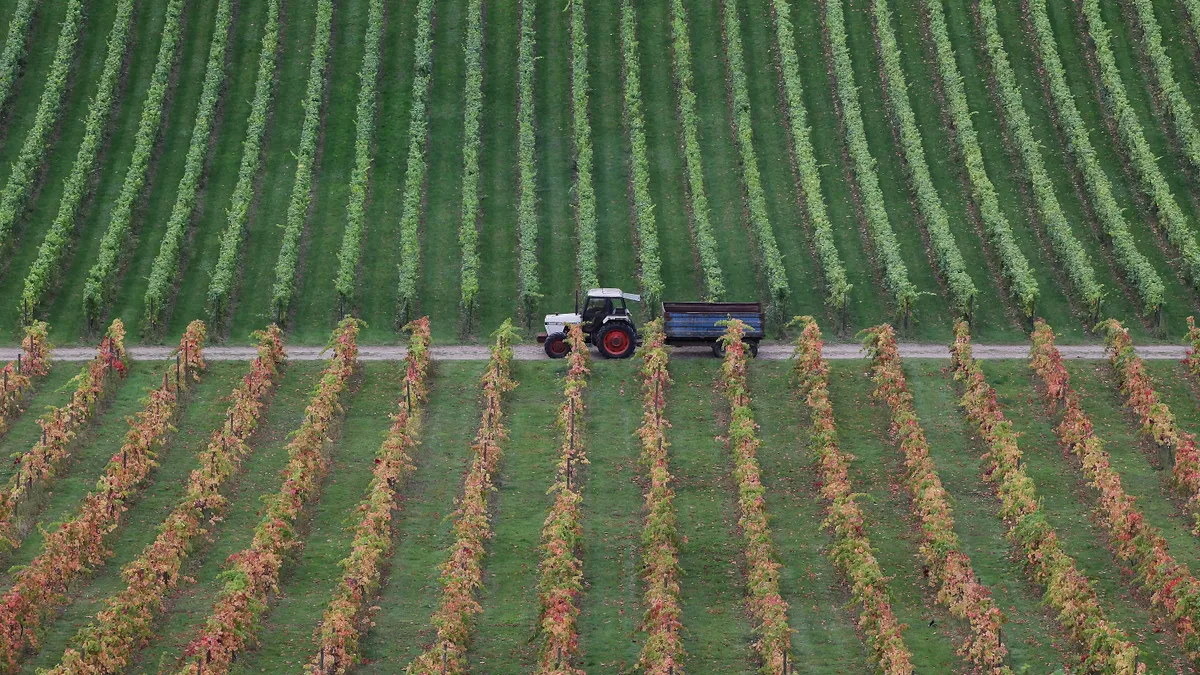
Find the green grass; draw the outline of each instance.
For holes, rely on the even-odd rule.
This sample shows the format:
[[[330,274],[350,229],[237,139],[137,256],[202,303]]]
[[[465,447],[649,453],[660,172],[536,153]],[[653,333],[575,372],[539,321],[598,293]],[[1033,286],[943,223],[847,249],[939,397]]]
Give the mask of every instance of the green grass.
[[[218,579],[228,557],[249,545],[262,510],[261,497],[278,489],[280,472],[286,464],[286,446],[290,433],[300,426],[312,386],[324,364],[317,362],[291,363],[282,375],[276,395],[252,443],[256,451],[244,461],[241,478],[231,481],[228,493],[230,500],[225,519],[210,531],[214,543],[195,552],[183,572],[197,583],[181,585],[167,603],[167,614],[160,621],[157,636],[142,653],[128,672],[157,673],[161,664],[171,669],[187,643],[196,636],[222,586]]]
[[[69,381],[80,373],[80,365],[75,363],[58,363],[52,365],[52,371],[36,385],[36,389],[25,399],[20,415],[10,422],[9,429],[0,439],[0,481],[7,481],[16,469],[14,462],[6,460],[15,454],[27,452],[40,439],[41,427],[36,423],[50,408],[63,406],[69,403],[74,386],[68,386]]]
[[[1020,361],[985,363],[984,371],[989,382],[997,391],[997,398],[1019,434],[1027,473],[1036,485],[1039,497],[1043,500],[1050,525],[1055,527],[1066,552],[1075,558],[1079,570],[1089,578],[1110,620],[1139,645],[1143,661],[1150,670],[1162,671],[1182,656],[1179,643],[1168,635],[1153,633],[1158,614],[1149,609],[1149,603],[1134,591],[1135,585],[1129,576],[1115,573],[1118,568],[1106,544],[1106,536],[1090,515],[1095,499],[1074,469],[1068,469],[1049,420],[1041,415],[1043,404],[1030,385],[1030,376],[1026,362]]]
[[[821,316],[825,313],[826,301],[822,278],[818,275],[817,262],[809,245],[810,237],[805,228],[804,213],[799,201],[799,188],[789,149],[788,121],[783,108],[780,78],[774,44],[774,28],[770,12],[770,3],[765,0],[739,0],[739,10],[756,153],[766,199],[767,211],[779,249],[783,256],[792,293],[789,306],[785,308],[784,318],[789,319],[794,315],[810,315]]]
[[[314,654],[313,632],[320,621],[335,586],[341,580],[342,568],[337,564],[350,553],[351,529],[360,518],[356,506],[367,493],[373,470],[375,454],[390,425],[390,415],[396,411],[396,402],[402,396],[403,362],[392,362],[365,369],[357,390],[346,398],[346,415],[339,440],[335,442],[329,476],[306,529],[306,545],[294,557],[281,577],[280,591],[262,622],[259,647],[238,661],[235,672],[283,672],[301,669]]]
[[[363,665],[358,670],[370,673],[395,673],[418,655],[433,636],[430,620],[440,598],[439,569],[453,540],[452,517],[470,457],[469,446],[479,423],[478,382],[485,366],[481,362],[437,363],[433,376],[427,414],[423,422],[421,444],[414,457],[417,469],[404,489],[401,514],[395,519],[395,548],[378,602],[381,609],[374,617],[375,625],[362,640]]]
[[[562,387],[560,380],[564,367],[560,362],[552,364],[515,362],[512,377],[521,384],[506,397],[508,438],[495,483],[497,490],[489,500],[489,507],[494,512],[484,585],[479,597],[483,610],[476,620],[476,634],[468,653],[468,662],[482,673],[528,673],[535,665],[540,607],[537,594],[542,526],[552,501],[545,492],[553,481],[558,454],[558,435],[555,424]],[[583,494],[586,501],[591,475],[590,471],[583,476]]]
[[[184,494],[187,477],[197,466],[196,456],[207,447],[212,433],[224,423],[228,402],[226,398],[247,370],[247,364],[231,363],[212,363],[199,386],[193,387],[189,404],[178,420],[178,432],[168,447],[159,456],[160,465],[152,475],[151,480],[123,517],[123,525],[112,549],[116,555],[91,576],[72,588],[72,601],[57,621],[50,623],[41,648],[35,657],[27,660],[25,670],[32,673],[37,667],[48,668],[55,664],[79,629],[88,624],[96,612],[104,607],[103,600],[126,586],[119,571],[140,554],[143,548],[157,537],[159,525]],[[97,446],[112,454],[119,448],[119,441]],[[90,488],[96,475],[86,477],[80,488]],[[109,453],[100,458],[107,462]]]
[[[645,470],[640,462],[641,444],[636,433],[642,422],[641,379],[635,361],[611,364],[593,364],[585,398],[586,441],[585,451],[591,464],[582,474],[584,499],[582,507],[583,546],[581,559],[588,585],[582,600],[579,624],[580,642],[583,659],[579,667],[596,672],[628,672],[637,661],[644,639],[638,631],[643,611],[641,594],[644,590],[640,580],[643,489],[647,484]]]
[[[915,304],[916,324],[907,332],[919,339],[938,339],[947,334],[952,318],[947,301],[941,296],[934,269],[924,246],[907,191],[907,181],[900,162],[900,152],[892,134],[886,110],[881,80],[878,76],[878,63],[869,7],[865,0],[845,4],[845,13],[848,38],[868,141],[884,195],[886,208],[912,282],[919,292],[934,293],[919,298]]]
[[[436,5],[435,14],[433,72],[429,103],[429,136],[427,154],[426,202],[421,227],[421,271],[418,289],[420,295],[419,314],[430,316],[436,339],[448,340],[457,335],[460,301],[461,249],[458,236],[460,222],[463,162],[464,118],[463,94],[465,78],[464,44],[467,24],[467,0],[444,0]],[[485,29],[504,30],[505,24],[489,22]]]
[[[732,461],[727,446],[717,438],[727,430],[720,416],[727,415],[721,394],[712,388],[718,372],[716,360],[677,360],[669,370],[674,383],[667,397],[666,417],[673,425],[666,435],[672,446],[672,472],[675,477],[675,500],[681,544],[679,548],[683,634],[688,673],[750,673],[755,671],[751,627],[744,606],[744,558],[737,526],[736,490],[730,471]]]
[[[755,419],[761,426],[759,455],[774,540],[782,567],[780,574],[780,593],[790,605],[789,624],[796,632],[791,640],[795,661],[816,672],[835,673],[869,672],[871,668],[867,649],[856,633],[857,612],[843,578],[825,555],[830,539],[826,534],[814,535],[814,525],[824,520],[825,511],[817,486],[819,478],[808,451],[810,420],[803,400],[794,384],[790,369],[776,364],[754,363],[750,381]]]
[[[1123,167],[1114,138],[1108,132],[1094,85],[1083,56],[1085,44],[1077,34],[1073,9],[1055,4],[1049,6],[1050,17],[1058,40],[1058,51],[1068,75],[1068,81],[1083,119],[1090,129],[1091,139],[1103,167],[1113,185],[1114,196],[1122,206],[1126,207],[1125,214],[1135,239],[1144,244],[1140,248],[1156,267],[1166,286],[1166,301],[1163,312],[1164,322],[1173,332],[1182,330],[1182,319],[1187,313],[1181,306],[1190,302],[1191,294],[1180,282],[1177,268],[1168,263],[1174,256],[1163,252],[1162,248],[1154,245],[1156,238],[1148,222],[1150,216],[1138,201],[1137,182]],[[1008,11],[1015,11],[1016,4],[1007,0],[1003,0],[996,6],[1002,18]],[[1011,45],[1026,34],[1006,33],[1006,44]],[[1001,30],[1007,32],[1007,19],[1002,19]],[[1018,77],[1026,77],[1022,73],[1023,68],[1018,67]],[[1016,29],[1019,24],[1013,20],[1011,29]],[[1030,73],[1027,77],[1037,77],[1036,73]]]
[[[754,673],[753,634],[745,610],[744,560],[726,432],[725,400],[714,387],[720,366],[716,360],[679,357],[672,363],[667,413],[678,517],[686,668],[693,673]],[[584,586],[579,623],[582,657],[577,665],[591,671],[631,672],[643,642],[640,567],[644,474],[635,433],[641,419],[639,363],[595,361],[586,397],[588,468],[583,472]],[[872,669],[846,582],[826,558],[829,536],[820,526],[825,508],[807,445],[810,420],[786,362],[752,362],[750,385],[762,441],[759,453],[780,570],[781,593],[790,606],[794,656],[816,673],[860,673]],[[434,638],[430,618],[440,599],[440,566],[453,539],[453,516],[479,415],[478,380],[484,364],[470,361],[435,363],[422,438],[394,523],[396,540],[363,649],[362,672],[398,672]],[[527,672],[536,659],[539,546],[559,437],[553,422],[561,396],[562,362],[516,362],[513,375],[520,383],[504,403],[509,434],[492,504],[493,526],[470,659],[473,668],[490,673]],[[1003,633],[1013,667],[1044,673],[1078,661],[1082,653],[1041,602],[1042,591],[1013,554],[992,488],[981,476],[983,447],[957,405],[959,393],[943,361],[913,360],[904,365],[941,479],[949,492],[962,548],[1008,618]],[[304,546],[290,560],[256,645],[237,661],[237,673],[298,669],[311,655],[313,636],[350,545],[356,505],[366,492],[375,455],[400,391],[401,363],[367,363],[348,404],[322,497],[303,528]],[[951,672],[966,667],[955,652],[967,628],[936,601],[936,591],[922,577],[917,530],[885,404],[871,399],[865,360],[831,363],[831,391],[842,449],[855,456],[850,473],[874,548],[889,583],[918,672]],[[1183,657],[1171,632],[1153,633],[1159,616],[1115,559],[1091,513],[1096,501],[1074,458],[1064,457],[1052,430],[1057,417],[1047,412],[1024,361],[987,361],[985,371],[1020,436],[1027,469],[1066,548],[1093,583],[1106,613],[1141,646],[1146,664],[1160,672]],[[171,667],[208,615],[228,556],[246,547],[261,513],[261,497],[277,490],[291,432],[298,426],[322,362],[290,363],[252,445],[255,450],[227,490],[231,507],[184,569],[196,582],[176,590],[133,672],[150,673]],[[123,584],[118,571],[152,539],[227,406],[226,395],[245,372],[246,364],[213,362],[180,418],[179,432],[113,544],[114,559],[72,589],[71,605],[47,629],[45,647],[30,659],[26,671],[52,666],[75,634]],[[1178,561],[1200,566],[1200,548],[1151,448],[1124,406],[1106,362],[1070,362],[1071,375],[1126,487],[1152,524],[1163,530]],[[165,364],[138,364],[108,410],[85,435],[77,457],[48,500],[40,521],[45,527],[70,515],[118,446],[148,387],[158,384]],[[1200,425],[1200,391],[1174,362],[1149,363],[1154,382],[1187,431]],[[61,386],[77,369],[60,363],[31,400],[32,407],[63,401]],[[31,409],[0,444],[0,452],[22,447],[36,435]],[[42,538],[36,530],[6,562],[25,564],[40,550]]]
[[[718,246],[718,256],[726,287],[726,300],[765,295],[765,286],[758,272],[759,265],[749,232],[737,150],[733,136],[725,78],[726,71],[722,45],[720,41],[721,15],[719,2],[687,4],[690,33],[695,94],[697,98],[698,136],[701,148],[706,190],[710,209],[710,219]]]
[[[517,3],[493,3],[486,4],[484,22],[483,110],[481,119],[480,182],[480,288],[477,317],[480,337],[485,337],[506,318],[515,316],[517,308],[517,215],[518,189],[516,165],[517,147],[517,46],[519,31]],[[452,326],[437,326],[434,339],[441,339],[451,330]],[[443,264],[444,261],[427,260],[426,264]],[[452,227],[457,233],[458,222]]]
[[[10,237],[13,244],[6,252],[7,260],[1,265],[0,304],[0,323],[15,342],[22,336],[16,327],[21,318],[17,308],[25,276],[34,261],[46,230],[56,215],[64,183],[72,168],[82,137],[90,101],[97,89],[107,47],[107,38],[114,24],[116,3],[104,3],[89,8],[85,14],[67,89],[63,94],[57,127],[47,138],[41,169],[34,171],[23,216],[17,215]],[[141,62],[149,62],[148,68],[152,69],[158,46],[152,35],[153,13],[141,11],[134,18],[131,35],[135,37]],[[5,150],[12,149],[14,159],[27,135],[23,134],[6,139]],[[37,87],[21,88],[16,99],[18,106],[21,94],[40,99],[42,81],[36,81]],[[49,35],[37,36],[53,46],[57,45],[59,28],[56,22]],[[7,181],[12,161],[6,157],[3,180]],[[23,112],[32,121],[34,110]],[[134,126],[141,110],[134,110]],[[119,103],[121,109],[138,107]],[[143,47],[147,40],[154,43],[152,47]]]
[[[559,2],[538,2],[535,23],[536,42],[534,87],[538,208],[538,264],[542,311],[557,312],[572,308],[577,278],[575,267],[577,238],[572,197],[573,168],[571,98],[570,12]]]
[[[367,221],[359,274],[362,311],[360,315],[368,324],[362,335],[363,340],[390,342],[395,340],[393,326],[395,321],[397,268],[399,261],[399,225],[407,157],[409,115],[413,74],[413,47],[415,0],[404,0],[385,4],[385,30],[381,46],[381,65],[378,84],[378,100],[374,160],[366,213]],[[312,339],[316,342],[321,331],[328,331],[329,326],[313,326]],[[369,245],[378,242],[385,245]]]
[[[234,309],[230,338],[239,341],[246,341],[250,333],[275,320],[270,289],[275,280],[275,266],[281,244],[296,166],[296,156],[304,113],[301,102],[305,94],[309,67],[314,41],[316,2],[312,0],[288,1],[283,9],[283,30],[277,72],[277,83],[271,121],[264,139],[262,164],[256,204],[253,208],[245,237],[241,279]],[[334,31],[341,35],[339,23],[346,13],[339,4],[334,13]],[[343,53],[336,48],[330,55],[329,64],[336,63]],[[316,167],[320,167],[321,147],[319,142]],[[318,176],[314,183],[318,190],[322,184]],[[329,79],[326,85],[327,91],[335,80]],[[347,82],[353,89],[353,82],[347,77]],[[334,72],[327,69],[327,77]]]
[[[643,3],[636,10],[642,96],[648,159],[651,173],[650,188],[658,234],[665,298],[682,300],[700,300],[702,290],[696,250],[689,225],[681,125],[677,113],[677,99],[673,70],[670,66],[672,45],[669,2]]]
[[[589,106],[594,152],[594,173],[598,223],[597,269],[600,286],[615,286],[630,290],[637,289],[637,261],[633,238],[629,192],[630,168],[630,153],[625,136],[622,114],[622,64],[619,35],[619,2],[587,2],[587,31],[591,88]],[[485,86],[488,77],[485,71]]]

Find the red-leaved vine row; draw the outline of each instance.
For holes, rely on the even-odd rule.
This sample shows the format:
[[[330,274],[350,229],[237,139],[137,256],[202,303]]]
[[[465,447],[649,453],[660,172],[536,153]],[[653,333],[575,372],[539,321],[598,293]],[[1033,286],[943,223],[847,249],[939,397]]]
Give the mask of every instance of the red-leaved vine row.
[[[828,555],[851,583],[853,595],[862,606],[859,623],[881,671],[886,675],[909,675],[913,674],[912,655],[903,638],[904,625],[899,622],[892,609],[887,581],[872,550],[865,526],[865,517],[856,502],[848,476],[848,469],[853,457],[839,448],[832,404],[828,390],[828,365],[822,356],[823,342],[819,327],[811,316],[799,318],[803,327],[794,352],[794,370],[804,392],[812,420],[810,448],[818,464],[822,496],[828,500],[827,517],[823,525],[831,530],[835,541]]]
[[[197,541],[207,532],[206,526],[218,522],[226,510],[227,501],[220,491],[225,482],[239,471],[242,461],[252,452],[248,442],[258,425],[286,357],[279,328],[273,325],[254,335],[258,340],[258,355],[239,386],[233,390],[223,426],[214,432],[209,444],[198,456],[199,468],[191,472],[184,495],[160,526],[156,539],[144,548],[139,557],[125,566],[121,572],[127,586],[105,601],[105,606],[89,625],[80,630],[58,664],[48,675],[114,675],[125,671],[136,654],[153,636],[154,621],[166,598],[179,582],[182,568]]]
[[[0,437],[6,433],[14,417],[20,413],[20,405],[37,379],[48,373],[50,348],[47,338],[48,325],[41,321],[36,321],[26,327],[24,337],[21,343],[22,352],[17,361],[8,363],[0,371]]]
[[[1097,517],[1104,524],[1117,557],[1136,569],[1139,582],[1150,596],[1152,604],[1158,607],[1173,621],[1190,659],[1195,663],[1200,657],[1200,584],[1185,564],[1179,563],[1171,556],[1167,542],[1158,529],[1147,523],[1134,498],[1124,491],[1120,474],[1110,466],[1110,458],[1090,419],[1082,409],[1078,392],[1071,388],[1069,376],[1056,345],[1053,330],[1039,319],[1035,325],[1030,366],[1046,386],[1045,397],[1051,409],[1062,403],[1063,416],[1056,429],[1060,442],[1079,458],[1089,484],[1098,491]]]
[[[162,386],[151,391],[144,408],[133,418],[121,448],[110,460],[96,486],[84,499],[78,511],[55,531],[46,536],[41,552],[17,573],[14,585],[0,600],[0,672],[9,673],[17,670],[24,655],[39,648],[39,632],[45,622],[54,618],[59,608],[68,602],[67,592],[71,583],[90,569],[102,565],[113,553],[105,547],[105,538],[118,529],[129,500],[136,496],[155,466],[159,450],[166,447],[189,379],[198,378],[205,365],[202,354],[207,329],[202,321],[194,321],[188,327],[178,347],[179,358],[174,373],[164,372]],[[89,374],[104,376],[104,371],[88,370]]]
[[[473,461],[464,481],[463,492],[455,518],[455,540],[441,569],[442,599],[432,617],[432,624],[437,633],[436,640],[406,668],[408,675],[461,675],[467,672],[466,654],[473,628],[473,617],[483,611],[474,594],[482,585],[486,541],[491,535],[488,508],[488,496],[494,489],[492,478],[501,458],[501,442],[507,437],[502,421],[502,398],[518,384],[511,378],[512,342],[520,337],[509,319],[493,335],[491,357],[481,383],[483,406],[480,425],[472,447]]]
[[[320,498],[322,484],[329,467],[328,447],[332,445],[331,437],[342,412],[341,401],[358,366],[357,338],[360,322],[352,316],[342,320],[332,334],[328,347],[334,352],[313,391],[305,411],[305,419],[287,447],[288,458],[279,491],[266,498],[265,512],[257,526],[250,546],[230,556],[231,567],[223,575],[225,583],[199,635],[186,647],[183,655],[187,662],[178,672],[215,675],[227,673],[234,658],[254,637],[272,592],[277,591],[280,572],[288,554],[302,545],[298,525],[307,506]]]
[[[57,477],[58,471],[71,455],[72,442],[79,432],[92,417],[101,400],[107,397],[127,371],[123,323],[118,319],[113,322],[98,349],[97,354],[73,381],[78,383],[68,405],[51,409],[39,422],[43,433],[31,450],[17,458],[17,468],[0,495],[0,547],[16,547],[25,534],[14,527],[18,507],[35,488],[43,490],[49,487]]]
[[[754,620],[757,639],[755,646],[760,656],[764,672],[784,672],[786,663],[791,659],[790,638],[791,630],[787,622],[788,605],[779,592],[779,568],[769,526],[765,495],[757,453],[760,442],[756,434],[758,426],[754,420],[747,380],[747,357],[745,339],[746,323],[733,319],[728,321],[724,335],[720,338],[726,350],[721,370],[721,385],[730,408],[729,441],[734,461],[734,475],[739,491],[739,519],[747,565],[748,609]]]
[[[549,490],[556,496],[543,527],[539,593],[541,608],[540,628],[542,636],[542,647],[536,672],[540,675],[583,675],[584,671],[570,665],[579,648],[577,620],[580,612],[578,601],[583,589],[583,564],[579,554],[582,536],[580,507],[582,500],[577,469],[588,463],[580,438],[582,434],[583,392],[587,385],[589,353],[580,324],[574,324],[567,330],[570,347],[569,365],[564,388],[564,401],[560,407],[557,420],[563,435],[555,482]]]
[[[340,566],[345,570],[328,606],[316,635],[318,651],[309,663],[308,671],[322,675],[347,673],[357,662],[359,657],[359,639],[371,627],[369,602],[379,588],[383,572],[382,564],[392,547],[392,517],[399,506],[397,499],[400,489],[415,469],[411,453],[419,442],[421,423],[421,407],[427,396],[426,381],[430,363],[429,347],[431,340],[429,318],[423,317],[410,323],[403,328],[411,334],[407,352],[403,394],[389,431],[376,455],[372,481],[367,496],[357,507],[361,517],[356,527],[350,555],[341,561]]]
[[[1200,327],[1196,327],[1194,316],[1189,316],[1187,319],[1189,329],[1186,339],[1189,344],[1189,348],[1182,362],[1187,368],[1190,375],[1194,378],[1200,378]]]
[[[1186,502],[1186,508],[1192,516],[1196,526],[1194,531],[1200,533],[1200,453],[1194,435],[1180,430],[1168,405],[1160,399],[1126,329],[1116,319],[1109,319],[1097,326],[1105,332],[1105,343],[1110,362],[1117,376],[1128,407],[1140,420],[1143,430],[1158,446],[1168,449],[1174,456],[1172,480],[1175,489]],[[1184,361],[1195,374],[1200,359],[1192,350]],[[1189,336],[1200,337],[1191,317],[1189,317]]]
[[[876,387],[872,395],[887,402],[890,410],[892,431],[898,436],[906,467],[905,484],[912,496],[912,509],[920,524],[923,539],[920,551],[930,578],[940,583],[938,598],[957,617],[968,622],[971,629],[958,653],[969,659],[977,671],[999,674],[1013,672],[1004,664],[1008,651],[1002,640],[1001,626],[1006,620],[987,587],[976,576],[970,559],[961,549],[960,541],[954,530],[953,512],[944,487],[937,472],[924,431],[920,424],[901,364],[893,326],[884,324],[865,331],[864,345],[872,361],[871,376]]]
[[[683,675],[682,661],[685,655],[681,632],[680,569],[678,555],[679,539],[676,526],[676,514],[665,431],[670,425],[664,417],[667,388],[671,382],[667,368],[669,358],[661,319],[643,326],[642,366],[644,414],[639,433],[642,442],[641,459],[649,474],[650,484],[645,496],[646,517],[642,533],[643,578],[645,586],[643,628],[647,635],[639,659],[639,666],[646,675]]]
[[[965,392],[960,402],[968,418],[975,423],[987,447],[985,479],[997,484],[996,494],[1001,503],[1000,516],[1008,527],[1008,539],[1020,548],[1034,579],[1045,587],[1044,602],[1054,610],[1062,627],[1084,646],[1085,654],[1081,667],[1084,671],[1126,675],[1145,672],[1145,665],[1138,662],[1139,650],[1121,629],[1108,621],[1088,578],[1078,569],[1073,558],[1063,550],[1055,530],[1049,523],[1031,477],[1026,474],[1017,440],[1018,435],[997,401],[995,391],[987,382],[979,364],[972,356],[968,324],[959,321],[954,328],[955,341],[950,346],[956,380],[964,384]]]

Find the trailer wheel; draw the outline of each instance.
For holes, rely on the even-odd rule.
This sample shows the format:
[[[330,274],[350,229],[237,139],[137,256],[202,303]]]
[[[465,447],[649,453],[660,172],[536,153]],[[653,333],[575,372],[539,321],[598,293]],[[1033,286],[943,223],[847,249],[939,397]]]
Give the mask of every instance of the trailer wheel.
[[[724,359],[726,354],[726,349],[724,343],[718,339],[711,343],[711,348],[713,356],[719,359]]]
[[[549,358],[554,359],[564,358],[569,353],[571,348],[569,343],[565,334],[561,332],[557,332],[547,336],[544,346],[545,352]]]
[[[636,347],[635,337],[632,328],[624,323],[614,323],[603,326],[597,335],[596,341],[599,353],[606,358],[617,359],[628,358],[632,356]]]
[[[751,358],[756,358],[758,354],[759,348],[759,340],[753,340],[747,342],[748,347]]]

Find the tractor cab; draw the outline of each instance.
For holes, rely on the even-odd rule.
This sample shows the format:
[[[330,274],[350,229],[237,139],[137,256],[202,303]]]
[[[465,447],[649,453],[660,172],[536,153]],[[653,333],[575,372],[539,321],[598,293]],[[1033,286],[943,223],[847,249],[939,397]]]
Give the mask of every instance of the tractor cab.
[[[566,334],[568,325],[580,324],[588,343],[596,345],[599,352],[604,358],[628,358],[633,355],[637,345],[637,333],[632,313],[626,302],[640,302],[640,295],[627,293],[615,288],[597,288],[588,290],[581,309],[577,300],[574,313],[550,314],[545,317],[545,333],[538,335],[538,341],[544,344],[546,354],[551,358],[564,358],[570,349]]]

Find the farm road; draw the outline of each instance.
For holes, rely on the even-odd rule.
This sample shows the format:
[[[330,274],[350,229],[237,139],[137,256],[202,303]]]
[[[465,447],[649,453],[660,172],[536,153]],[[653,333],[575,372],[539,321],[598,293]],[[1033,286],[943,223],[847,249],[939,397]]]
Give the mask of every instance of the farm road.
[[[490,353],[485,345],[445,345],[431,347],[434,360],[486,360]],[[1029,344],[1003,345],[975,344],[973,348],[974,357],[981,359],[1028,359]],[[900,355],[908,359],[948,359],[948,346],[934,343],[900,343]],[[361,345],[359,359],[366,361],[402,360],[407,352],[406,347],[387,345]],[[204,350],[205,358],[211,360],[251,360],[256,354],[255,348],[247,346],[212,346]],[[1186,351],[1185,346],[1138,346],[1137,351],[1143,359],[1163,360],[1182,359]],[[1065,359],[1104,359],[1106,354],[1102,345],[1063,345],[1058,347]],[[834,360],[860,359],[864,357],[861,347],[853,343],[827,343],[824,347],[824,358]],[[134,346],[127,349],[134,360],[164,360],[173,358],[171,346]],[[87,361],[95,355],[94,347],[55,348],[51,358],[62,361]],[[771,360],[784,360],[791,356],[793,349],[791,343],[771,342],[762,344],[758,357]],[[328,357],[319,346],[288,346],[288,359],[302,361],[323,360]],[[542,360],[547,359],[540,345],[523,344],[514,346],[514,357],[519,360]],[[711,357],[710,349],[703,347],[682,347],[674,350],[674,357]],[[11,347],[0,348],[0,363],[14,360],[19,350]]]

